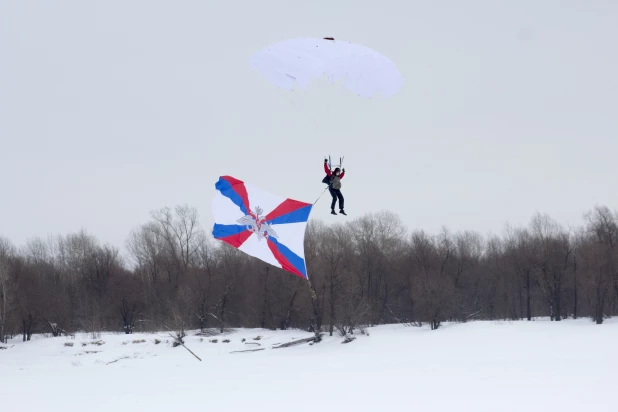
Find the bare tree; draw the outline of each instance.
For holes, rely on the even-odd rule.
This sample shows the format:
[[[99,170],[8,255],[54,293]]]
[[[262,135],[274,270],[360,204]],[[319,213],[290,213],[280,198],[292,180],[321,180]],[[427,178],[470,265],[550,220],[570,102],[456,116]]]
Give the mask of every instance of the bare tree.
[[[226,324],[226,316],[229,311],[228,305],[229,305],[233,290],[236,285],[237,277],[240,271],[242,262],[238,251],[230,246],[224,245],[219,249],[220,255],[220,260],[222,265],[222,269],[217,280],[220,287],[220,298],[214,308],[218,315],[213,315],[219,322],[219,329],[222,334]]]
[[[205,329],[211,316],[210,311],[211,300],[213,293],[213,282],[218,263],[217,258],[216,248],[211,245],[204,232],[200,232],[198,238],[198,247],[196,269],[194,272],[197,287],[196,294],[196,316],[199,322],[200,329]]]
[[[532,296],[534,264],[534,242],[530,233],[527,229],[519,229],[509,230],[507,236],[507,250],[508,258],[518,277],[518,292],[521,308],[525,308],[525,316],[528,321],[532,321]],[[521,318],[525,317],[522,313]]]
[[[615,215],[606,207],[598,207],[586,214],[587,226],[587,232],[590,240],[583,249],[584,263],[590,288],[593,293],[594,307],[593,319],[598,324],[603,323],[606,300],[609,292],[616,284],[618,265],[618,223]]]
[[[126,243],[127,249],[132,259],[135,269],[146,275],[149,284],[156,285],[164,268],[165,262],[165,250],[166,246],[165,241],[156,228],[155,223],[147,223],[132,231]]]
[[[149,228],[158,236],[164,240],[166,246],[167,268],[170,278],[177,283],[179,278],[186,274],[189,266],[193,263],[199,249],[198,235],[199,231],[198,216],[197,210],[184,205],[185,206],[177,206],[174,213],[167,207],[159,210],[152,213],[153,223]]]
[[[122,322],[122,327],[126,335],[127,334],[132,334],[135,327],[136,320],[137,304],[134,302],[130,303],[124,298],[123,298],[118,308],[121,316]]]
[[[324,272],[323,263],[319,252],[322,235],[327,229],[326,225],[322,222],[310,221],[307,226],[305,239],[304,243],[305,247],[305,256],[310,280],[311,288],[307,288],[311,295],[311,314],[307,316],[309,321],[309,330],[318,334],[321,330],[324,317],[324,304],[326,293],[326,282],[324,278]]]
[[[41,292],[39,283],[33,270],[27,265],[27,261],[23,256],[19,258],[21,267],[18,282],[19,286],[17,293],[17,303],[18,311],[21,323],[22,338],[24,342],[30,341],[32,336],[36,318],[35,314],[36,308],[37,297]]]
[[[130,258],[126,263],[115,248],[104,244],[85,231],[42,239],[32,239],[19,251],[2,238],[0,258],[0,337],[21,332],[26,342],[33,333],[49,332],[56,337],[71,331],[122,330],[128,333],[138,330],[160,330],[170,326],[181,333],[188,328],[227,327],[307,328],[319,335],[324,324],[330,333],[351,334],[365,326],[395,322],[418,325],[428,323],[434,330],[447,321],[466,321],[470,319],[520,319],[546,315],[557,321],[568,316],[588,316],[598,323],[618,313],[618,217],[606,207],[596,207],[585,216],[585,226],[565,229],[546,215],[535,215],[528,227],[508,229],[504,235],[485,238],[472,231],[452,233],[445,227],[435,235],[416,230],[409,235],[397,216],[388,212],[373,213],[332,226],[316,221],[309,222],[304,242],[309,281],[268,265],[212,238],[199,228],[196,211],[186,206],[155,211],[150,221],[134,229],[126,243]]]
[[[11,275],[11,260],[15,252],[14,248],[8,239],[0,237],[0,343],[6,343],[6,330],[10,316],[15,308],[15,297],[17,286]]]
[[[351,260],[345,254],[349,255],[349,237],[343,226],[338,225],[325,232],[319,246],[319,253],[324,263],[324,271],[325,279],[328,291],[329,311],[329,334],[332,336],[337,320],[336,310],[341,287],[345,281],[347,266]]]
[[[350,226],[350,237],[353,243],[354,252],[354,261],[351,269],[358,281],[360,298],[371,307],[370,314],[372,314],[371,324],[380,324],[388,310],[389,300],[393,289],[397,289],[394,285],[394,279],[400,272],[395,266],[394,261],[396,256],[404,253],[405,229],[398,216],[390,212],[380,212],[355,219]]]
[[[538,273],[538,285],[544,293],[550,310],[550,316],[552,320],[560,321],[563,316],[563,300],[564,282],[567,277],[567,273],[572,270],[574,246],[571,233],[566,231],[547,215],[538,214],[532,219],[531,229],[537,243],[536,250],[536,261]]]
[[[432,238],[422,231],[417,231],[412,234],[409,270],[412,277],[412,288],[416,296],[418,311],[414,317],[424,322],[429,322],[432,330],[438,329],[443,321],[447,320],[450,307],[455,291],[453,278],[444,271],[452,252],[450,242],[443,232],[442,237]]]

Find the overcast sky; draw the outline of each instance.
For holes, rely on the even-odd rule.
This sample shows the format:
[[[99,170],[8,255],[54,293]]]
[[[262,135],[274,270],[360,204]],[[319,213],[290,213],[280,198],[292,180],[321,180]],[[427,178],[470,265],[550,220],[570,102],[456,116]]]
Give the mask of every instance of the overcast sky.
[[[46,1],[0,0],[0,233],[22,246],[29,237],[68,233],[84,229],[121,248],[131,229],[147,221],[151,210],[185,203],[197,208],[207,230],[212,223],[210,204],[218,176],[228,174],[282,196],[312,202],[322,193],[323,155],[344,156],[347,173],[343,187],[348,217],[330,215],[328,192],[317,204],[311,218],[334,222],[385,209],[398,213],[409,228],[437,232],[443,224],[452,229],[501,233],[506,223],[525,226],[536,211],[548,213],[564,225],[582,223],[582,214],[597,203],[618,209],[618,2],[607,0],[448,1],[282,0],[242,1]],[[281,91],[248,67],[252,54],[271,43],[290,38],[327,36],[363,44],[394,60],[404,78],[404,88],[392,98],[366,100],[323,79],[304,92]]]

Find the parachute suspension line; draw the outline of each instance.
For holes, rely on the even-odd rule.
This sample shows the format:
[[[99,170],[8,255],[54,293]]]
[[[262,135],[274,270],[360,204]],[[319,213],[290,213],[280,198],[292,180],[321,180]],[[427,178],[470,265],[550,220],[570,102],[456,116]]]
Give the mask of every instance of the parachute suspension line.
[[[314,206],[326,191],[328,188],[328,186],[327,186],[322,193],[321,195],[320,193],[320,195],[313,204]]]

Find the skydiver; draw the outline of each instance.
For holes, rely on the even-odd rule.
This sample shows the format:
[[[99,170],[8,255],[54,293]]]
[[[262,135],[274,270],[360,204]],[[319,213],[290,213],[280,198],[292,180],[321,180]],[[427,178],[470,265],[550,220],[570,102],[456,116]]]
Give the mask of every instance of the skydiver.
[[[344,210],[344,198],[340,190],[342,186],[341,181],[345,174],[345,169],[341,170],[338,166],[332,173],[328,166],[328,161],[329,160],[325,159],[324,164],[324,169],[326,173],[329,178],[329,184],[328,188],[330,193],[332,197],[331,210],[331,214],[336,215],[338,214],[335,211],[335,205],[339,199],[339,212],[344,215],[347,215]]]

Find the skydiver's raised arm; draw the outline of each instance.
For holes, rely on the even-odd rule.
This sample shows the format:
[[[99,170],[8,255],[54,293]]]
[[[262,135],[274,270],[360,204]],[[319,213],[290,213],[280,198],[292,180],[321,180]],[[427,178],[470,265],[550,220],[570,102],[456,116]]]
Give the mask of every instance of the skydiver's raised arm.
[[[325,171],[328,176],[331,176],[331,172],[329,168],[327,162],[328,164],[327,159],[325,159],[324,164],[324,169]]]

